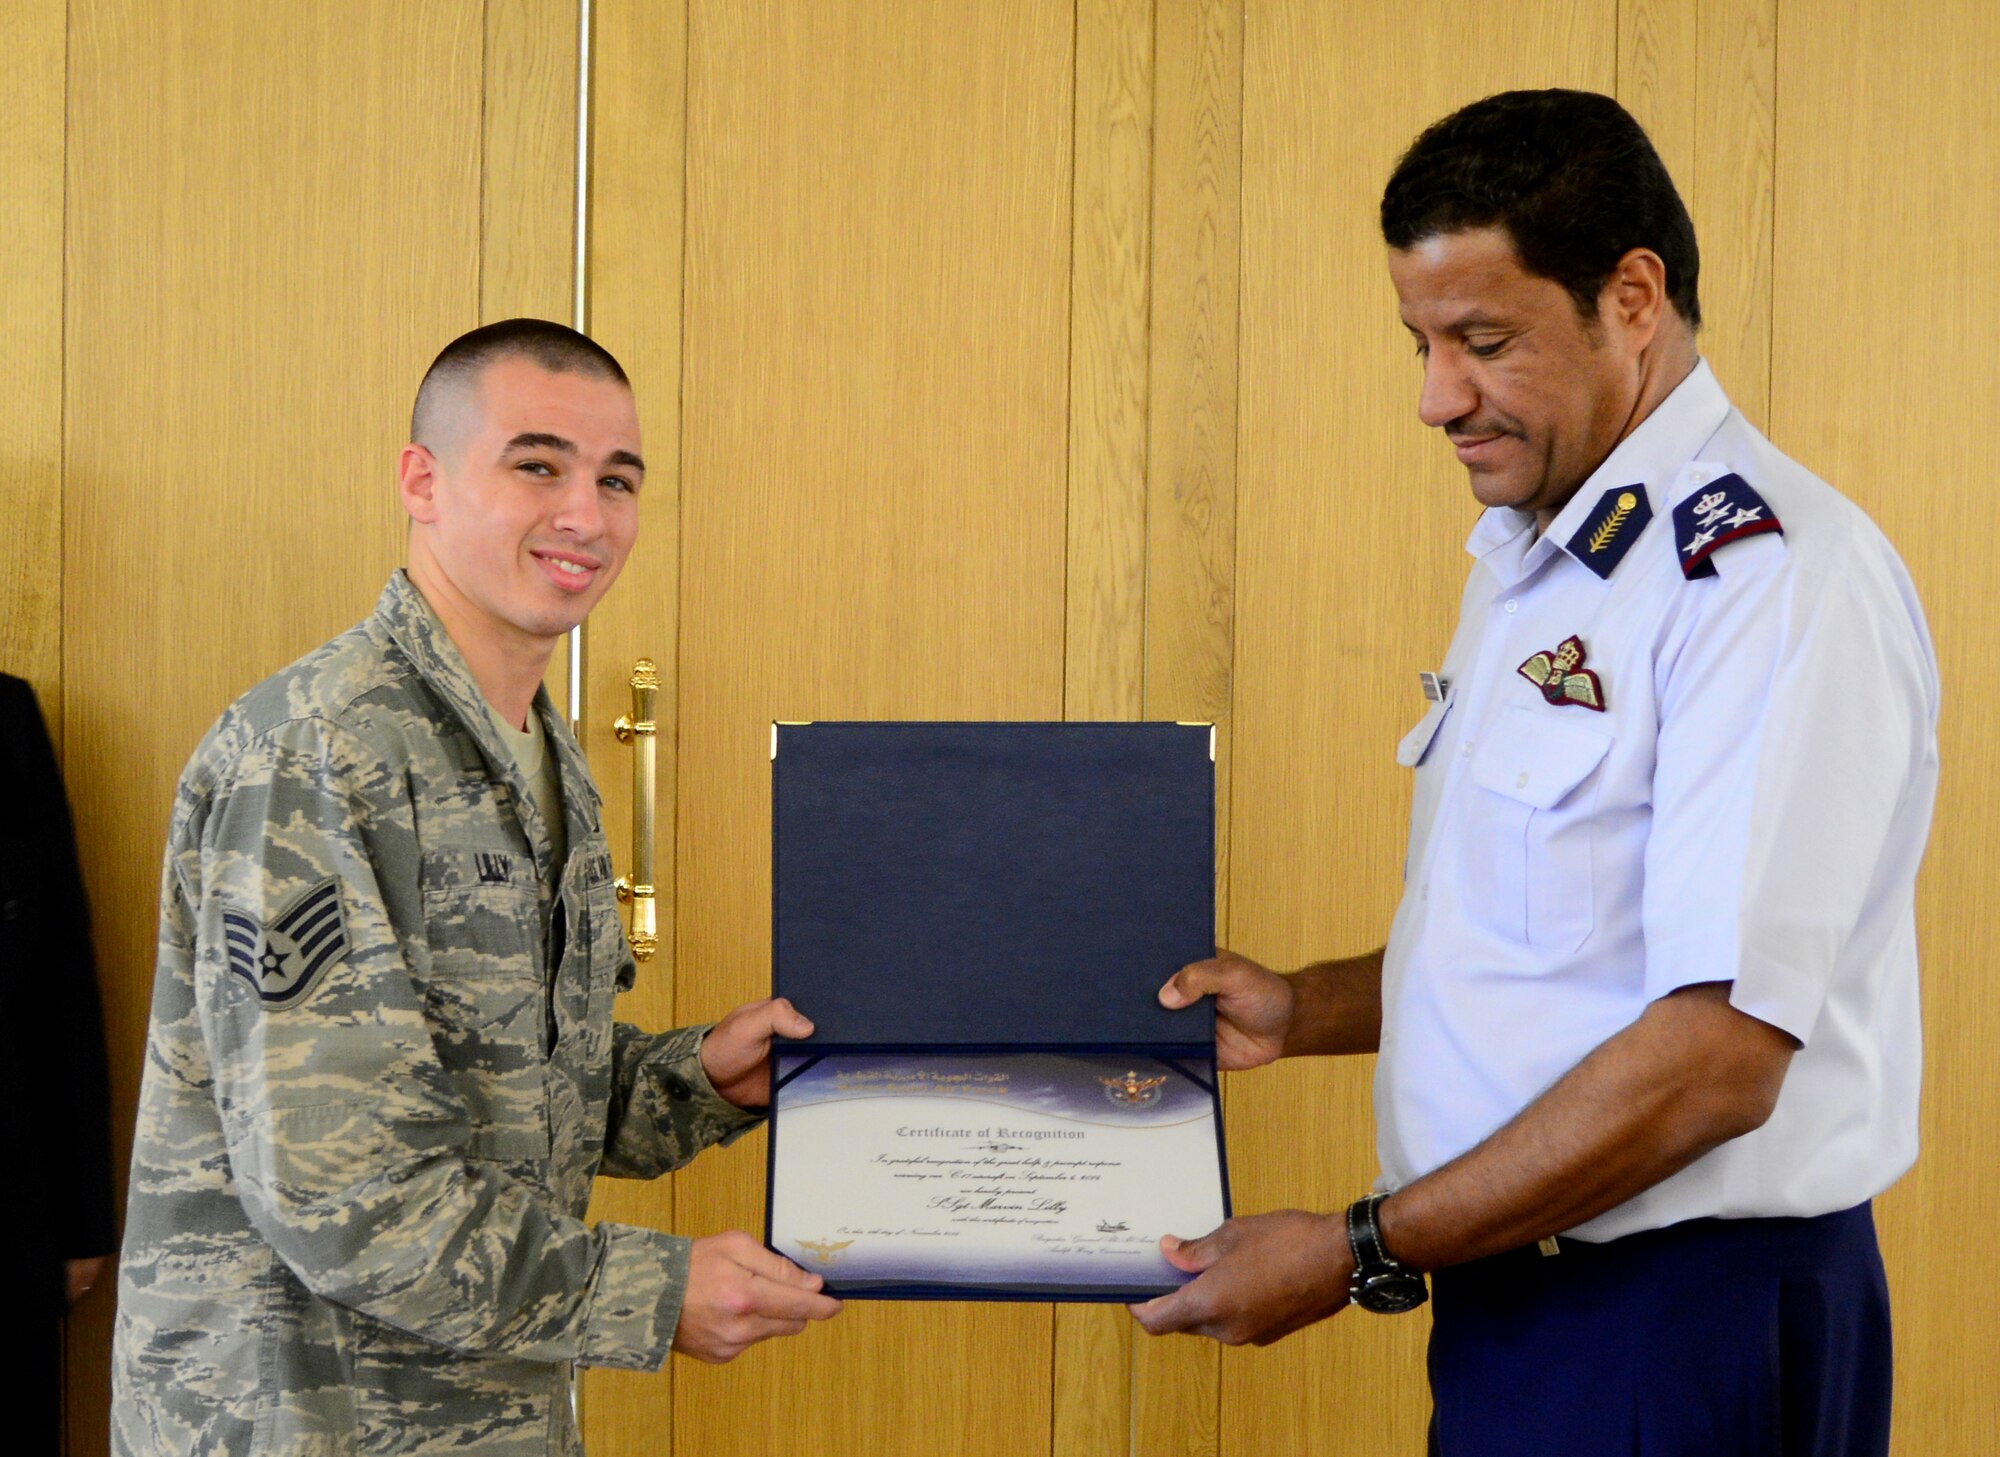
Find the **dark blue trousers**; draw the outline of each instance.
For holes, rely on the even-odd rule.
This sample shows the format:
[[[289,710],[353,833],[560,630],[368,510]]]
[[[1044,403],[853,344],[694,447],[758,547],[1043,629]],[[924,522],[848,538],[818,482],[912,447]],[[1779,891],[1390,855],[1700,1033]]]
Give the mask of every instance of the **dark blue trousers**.
[[[1428,1365],[1435,1407],[1430,1441],[1433,1457],[1886,1457],[1890,1429],[1891,1349],[1887,1289],[1869,1204],[1817,1218],[1701,1219],[1599,1245],[1565,1239],[1554,1257],[1529,1249],[1439,1271],[1433,1277],[1434,1322]]]

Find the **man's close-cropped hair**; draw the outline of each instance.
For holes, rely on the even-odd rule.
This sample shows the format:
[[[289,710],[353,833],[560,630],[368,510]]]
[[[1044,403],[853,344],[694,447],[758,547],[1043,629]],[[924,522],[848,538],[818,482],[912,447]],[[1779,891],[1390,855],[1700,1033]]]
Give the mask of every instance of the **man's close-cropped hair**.
[[[444,347],[428,369],[419,388],[412,413],[411,440],[428,445],[437,405],[448,392],[464,389],[479,378],[488,366],[505,357],[523,357],[547,371],[612,380],[629,388],[629,380],[621,365],[608,350],[577,330],[552,321],[535,318],[514,318],[485,325],[463,334]]]
[[[1555,89],[1501,93],[1470,104],[1427,128],[1400,158],[1381,201],[1381,231],[1390,248],[1407,249],[1430,237],[1496,225],[1508,231],[1525,270],[1564,286],[1586,319],[1596,318],[1599,294],[1622,256],[1634,248],[1649,248],[1664,261],[1669,300],[1690,329],[1700,326],[1698,295],[1699,254],[1692,222],[1662,162],[1641,126],[1616,100],[1596,93]]]

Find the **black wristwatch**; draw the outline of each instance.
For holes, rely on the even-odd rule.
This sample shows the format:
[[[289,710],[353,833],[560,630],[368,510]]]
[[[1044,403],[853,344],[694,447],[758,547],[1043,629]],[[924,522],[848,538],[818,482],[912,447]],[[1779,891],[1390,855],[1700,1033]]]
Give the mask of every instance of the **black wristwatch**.
[[[1346,1227],[1355,1267],[1349,1284],[1350,1302],[1374,1313],[1395,1314],[1415,1309],[1429,1298],[1423,1275],[1397,1262],[1384,1251],[1376,1218],[1376,1208],[1388,1195],[1373,1192],[1354,1202],[1346,1211]]]

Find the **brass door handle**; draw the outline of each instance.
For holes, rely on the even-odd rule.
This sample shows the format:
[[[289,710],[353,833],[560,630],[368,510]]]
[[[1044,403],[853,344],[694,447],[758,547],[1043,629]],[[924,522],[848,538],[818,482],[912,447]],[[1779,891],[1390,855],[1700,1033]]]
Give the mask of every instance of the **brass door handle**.
[[[632,875],[615,880],[618,899],[632,906],[629,936],[635,961],[648,962],[658,949],[658,935],[654,871],[656,744],[655,708],[660,679],[653,659],[639,658],[629,681],[634,694],[632,715],[620,715],[612,726],[619,741],[634,746]]]

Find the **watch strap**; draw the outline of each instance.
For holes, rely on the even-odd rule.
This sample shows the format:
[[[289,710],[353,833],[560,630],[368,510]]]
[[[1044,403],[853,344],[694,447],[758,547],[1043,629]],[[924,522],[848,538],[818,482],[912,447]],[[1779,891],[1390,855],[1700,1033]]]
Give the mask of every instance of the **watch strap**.
[[[1386,1265],[1395,1266],[1383,1247],[1376,1212],[1377,1207],[1388,1195],[1381,1193],[1371,1193],[1353,1202],[1346,1211],[1347,1235],[1357,1271],[1369,1270]]]

